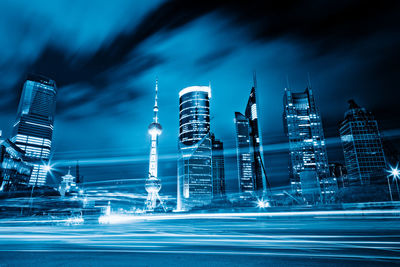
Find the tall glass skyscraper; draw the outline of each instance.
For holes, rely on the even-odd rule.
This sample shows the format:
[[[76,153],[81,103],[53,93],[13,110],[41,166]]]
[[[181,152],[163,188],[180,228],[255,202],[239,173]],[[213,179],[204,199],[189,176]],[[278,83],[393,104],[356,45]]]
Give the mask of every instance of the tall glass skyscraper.
[[[246,197],[254,193],[254,185],[252,159],[252,151],[250,139],[250,127],[248,119],[242,114],[238,112],[235,112],[236,139],[237,157],[238,174],[239,190],[241,198]]]
[[[235,112],[236,137],[239,186],[240,193],[247,193],[240,197],[246,197],[251,193],[256,192],[260,195],[266,197],[267,189],[267,183],[268,181],[265,172],[265,170],[262,141],[262,136],[259,123],[259,115],[256,97],[256,81],[254,76],[254,86],[252,87],[244,115],[239,112]]]
[[[292,93],[289,89],[285,89],[284,100],[284,111],[283,115],[285,132],[289,138],[290,162],[289,166],[290,180],[293,193],[305,196],[307,193],[311,199],[315,199],[315,195],[320,195],[319,180],[329,177],[329,169],[322,123],[318,108],[317,108],[312,90],[308,88],[302,93]]]
[[[377,122],[371,113],[360,107],[351,99],[349,102],[349,110],[345,113],[345,117],[340,126],[340,133],[343,149],[346,166],[350,185],[361,185],[368,184],[376,181],[372,180],[382,176],[383,170],[386,166],[386,161],[382,145],[382,142]]]
[[[245,111],[245,115],[249,121],[250,129],[250,136],[252,148],[252,162],[254,177],[254,186],[256,191],[266,193],[267,187],[267,183],[265,173],[262,169],[265,168],[264,163],[263,149],[262,140],[262,134],[260,133],[260,129],[258,117],[258,108],[256,100],[256,85],[255,83],[251,90],[247,105]]]
[[[178,161],[178,193],[177,210],[185,209],[193,206],[206,204],[210,202],[212,198],[212,169],[211,165],[212,161],[212,148],[210,132],[210,108],[211,88],[207,86],[193,86],[182,89],[179,94],[180,104],[180,111],[179,122],[180,122],[178,147],[180,155]]]
[[[30,185],[44,185],[46,181],[47,171],[45,165],[50,156],[52,139],[57,89],[54,81],[45,77],[37,75],[30,75],[23,85],[23,89],[19,104],[16,122],[14,124],[12,140],[18,147],[25,151],[27,160],[33,163],[33,170],[29,182]]]
[[[225,176],[224,161],[223,146],[223,142],[215,138],[214,134],[211,134],[212,150],[212,169],[213,191],[213,197],[216,198],[221,198],[225,196]]]

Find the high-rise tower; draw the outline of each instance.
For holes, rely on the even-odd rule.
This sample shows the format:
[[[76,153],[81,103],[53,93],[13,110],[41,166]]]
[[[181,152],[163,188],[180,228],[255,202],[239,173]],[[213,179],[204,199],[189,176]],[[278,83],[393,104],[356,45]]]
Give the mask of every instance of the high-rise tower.
[[[225,185],[225,168],[224,159],[223,142],[217,139],[216,139],[214,134],[211,134],[212,150],[212,169],[213,191],[213,198],[224,198],[226,190]]]
[[[235,113],[236,138],[237,158],[238,174],[239,190],[241,198],[247,198],[251,196],[254,192],[254,185],[252,159],[252,152],[250,138],[250,128],[248,119],[242,114],[238,112]]]
[[[288,89],[285,90],[284,101],[284,111],[283,115],[285,131],[289,139],[290,164],[289,169],[291,185],[293,192],[307,198],[306,195],[310,196],[309,202],[315,202],[320,197],[321,191],[319,181],[328,177],[329,173],[327,154],[324,135],[322,125],[321,117],[315,101],[313,92],[309,87],[302,93],[293,93]]]
[[[267,198],[267,191],[269,186],[265,168],[263,152],[262,137],[259,121],[259,115],[256,92],[257,84],[255,73],[254,74],[254,84],[251,89],[244,115],[235,111],[236,136],[239,184],[239,191],[246,194],[240,196],[246,198],[255,192],[260,197]]]
[[[254,72],[254,83],[252,88],[250,94],[247,105],[245,111],[245,115],[249,121],[250,129],[250,136],[252,148],[252,161],[254,177],[254,187],[256,191],[265,195],[267,192],[267,180],[264,163],[263,147],[262,140],[262,135],[260,127],[258,118],[259,114],[256,95],[257,85],[256,77]]]
[[[177,211],[198,205],[202,205],[210,202],[212,198],[212,151],[210,132],[210,108],[211,88],[208,86],[193,86],[182,89],[179,94],[180,102],[180,119],[179,140],[178,145],[179,149],[178,170],[178,178],[177,189],[178,193],[177,202]]]
[[[341,122],[340,129],[340,133],[348,176],[350,185],[363,185],[378,182],[379,178],[386,176],[383,171],[386,167],[386,161],[382,145],[382,142],[377,122],[371,113],[360,107],[351,99],[349,102],[349,109],[345,114],[345,119]]]
[[[157,101],[158,87],[158,82],[156,79],[155,94],[155,103],[153,109],[154,112],[153,121],[149,126],[148,131],[151,137],[151,143],[149,165],[149,172],[148,177],[146,180],[145,188],[148,194],[145,204],[146,211],[154,211],[157,206],[161,205],[165,211],[165,207],[158,193],[161,188],[161,182],[158,176],[158,137],[162,132],[162,128],[158,121],[158,105]],[[157,200],[159,201],[157,204]]]
[[[26,159],[33,164],[33,170],[29,182],[30,186],[45,185],[48,168],[47,163],[50,157],[53,129],[57,89],[54,81],[42,76],[34,75],[30,75],[24,84],[22,93],[19,104],[17,118],[13,130],[12,141],[19,147],[26,152]]]

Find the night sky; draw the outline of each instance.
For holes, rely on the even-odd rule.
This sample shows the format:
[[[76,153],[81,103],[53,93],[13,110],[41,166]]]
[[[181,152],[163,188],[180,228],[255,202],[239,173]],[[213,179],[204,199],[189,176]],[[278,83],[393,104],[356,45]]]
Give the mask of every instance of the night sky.
[[[164,187],[160,193],[174,194],[176,179],[176,159],[179,118],[178,91],[187,86],[212,84],[211,129],[226,145],[226,167],[228,191],[237,191],[234,112],[244,110],[253,81],[253,70],[257,72],[259,105],[267,171],[272,184],[277,187],[288,184],[287,138],[284,134],[282,125],[283,95],[288,80],[292,91],[303,91],[307,84],[307,72],[311,77],[311,81],[319,106],[328,143],[328,157],[330,162],[342,162],[343,158],[338,136],[338,125],[347,108],[347,100],[354,99],[360,105],[373,112],[385,137],[391,140],[394,146],[398,146],[400,109],[398,107],[400,62],[399,1],[379,1],[371,5],[364,1],[206,1],[120,1],[29,1],[11,0],[0,2],[0,127],[5,138],[10,135],[15,118],[22,85],[28,73],[38,73],[54,79],[58,85],[57,108],[53,145],[56,183],[58,172],[64,172],[76,160],[80,160],[85,181],[133,179],[138,181],[138,192],[144,191],[142,182],[147,173],[149,142],[147,127],[151,121],[155,79],[159,78],[159,118],[164,130],[160,140],[160,174]]]

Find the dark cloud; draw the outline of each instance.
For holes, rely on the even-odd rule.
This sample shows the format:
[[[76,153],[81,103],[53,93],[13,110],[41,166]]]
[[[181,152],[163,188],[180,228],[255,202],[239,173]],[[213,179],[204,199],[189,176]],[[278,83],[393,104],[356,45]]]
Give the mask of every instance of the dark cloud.
[[[232,23],[232,27],[245,27],[249,37],[261,41],[266,41],[284,37],[306,43],[313,56],[319,56],[340,49],[355,49],[360,40],[368,37],[377,32],[394,33],[398,28],[397,17],[398,1],[382,1],[373,3],[366,1],[337,1],[329,3],[318,1],[186,1],[179,0],[163,3],[151,11],[131,30],[122,32],[113,39],[105,43],[94,51],[72,55],[65,52],[62,46],[52,43],[48,44],[33,62],[25,67],[25,73],[32,72],[44,74],[56,80],[60,88],[73,84],[89,83],[92,90],[91,94],[97,94],[110,86],[110,79],[113,84],[117,78],[133,78],[163,62],[160,57],[151,56],[151,52],[147,55],[137,55],[136,49],[147,39],[161,32],[170,33],[207,14],[215,12],[222,17],[228,17]],[[197,61],[206,68],[212,68],[232,52],[233,48],[216,49]],[[399,65],[397,58],[393,58],[392,53],[383,52],[380,61],[382,66],[380,70],[384,72],[388,69],[398,69]],[[59,109],[60,113],[65,108],[78,105],[83,102],[90,100],[86,95],[74,101],[64,103],[60,98]],[[9,105],[3,105],[1,110],[7,110],[18,102],[18,98],[14,97]],[[392,47],[396,49],[399,39],[392,41]],[[33,30],[32,26],[24,28]]]

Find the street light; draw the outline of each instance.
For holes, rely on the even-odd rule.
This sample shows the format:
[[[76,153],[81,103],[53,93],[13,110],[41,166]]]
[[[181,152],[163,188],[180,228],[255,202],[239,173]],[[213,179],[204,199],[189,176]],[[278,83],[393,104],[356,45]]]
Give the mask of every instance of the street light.
[[[400,201],[400,193],[398,183],[398,181],[396,180],[400,179],[400,171],[398,167],[399,163],[397,163],[396,167],[394,167],[390,166],[390,170],[388,170],[386,171],[390,174],[387,177],[389,183],[389,177],[393,177],[394,182],[395,181],[397,189],[399,199]]]
[[[257,207],[262,208],[266,208],[270,207],[270,203],[268,201],[261,199],[262,200],[258,200],[257,203]]]

